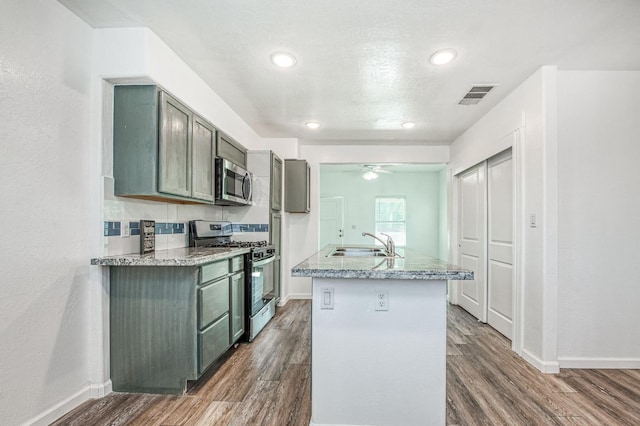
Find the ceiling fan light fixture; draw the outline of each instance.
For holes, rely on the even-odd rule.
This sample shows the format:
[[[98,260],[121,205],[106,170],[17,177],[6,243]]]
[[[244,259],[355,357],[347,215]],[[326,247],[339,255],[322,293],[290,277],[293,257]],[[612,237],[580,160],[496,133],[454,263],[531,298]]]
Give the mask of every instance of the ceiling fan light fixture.
[[[364,173],[363,172],[362,177],[367,180],[372,180],[377,178],[378,176],[375,172],[371,171],[368,171]]]
[[[405,129],[410,129],[414,127],[415,127],[415,123],[411,121],[406,121],[401,124],[401,126]]]
[[[274,52],[270,57],[273,64],[280,67],[284,68],[288,68],[293,67],[296,63],[296,58],[292,54],[285,52]]]
[[[457,54],[456,50],[449,48],[439,50],[433,54],[430,58],[431,64],[436,65],[445,65],[451,62],[456,58]]]
[[[305,122],[305,126],[310,129],[317,129],[321,126],[320,125],[318,122],[312,121],[307,121],[309,122]]]

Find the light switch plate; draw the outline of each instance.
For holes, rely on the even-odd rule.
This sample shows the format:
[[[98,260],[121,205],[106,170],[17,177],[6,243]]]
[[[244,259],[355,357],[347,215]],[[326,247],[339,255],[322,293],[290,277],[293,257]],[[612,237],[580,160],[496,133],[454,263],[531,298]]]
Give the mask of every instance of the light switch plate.
[[[325,309],[332,310],[334,307],[334,288],[321,288],[321,296],[320,305],[321,309]]]
[[[121,224],[121,236],[124,237],[129,237],[130,235],[130,225],[129,221],[122,221]]]

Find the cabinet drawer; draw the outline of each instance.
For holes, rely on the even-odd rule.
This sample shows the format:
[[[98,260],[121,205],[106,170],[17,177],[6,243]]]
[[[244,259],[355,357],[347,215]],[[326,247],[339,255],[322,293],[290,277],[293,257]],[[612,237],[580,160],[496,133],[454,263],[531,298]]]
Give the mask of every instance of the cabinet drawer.
[[[203,373],[209,365],[213,362],[223,353],[227,350],[230,345],[229,340],[229,318],[228,314],[221,318],[205,330],[198,333],[198,344],[199,348],[198,367],[199,374]]]
[[[198,327],[202,329],[215,320],[229,311],[229,278],[224,278],[211,284],[198,289]]]
[[[233,258],[232,258],[230,264],[231,262],[230,272],[233,273],[244,270],[244,256],[238,256]]]
[[[207,283],[207,282],[224,276],[229,273],[229,263],[227,259],[215,262],[204,265],[201,268],[201,279],[200,283]]]

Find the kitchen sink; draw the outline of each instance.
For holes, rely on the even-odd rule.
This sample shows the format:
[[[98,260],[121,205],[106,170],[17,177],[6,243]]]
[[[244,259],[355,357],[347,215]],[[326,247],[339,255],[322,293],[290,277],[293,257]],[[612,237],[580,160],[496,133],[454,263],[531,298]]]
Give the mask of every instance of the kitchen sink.
[[[331,257],[387,257],[387,253],[384,249],[378,248],[354,247],[337,247],[331,252],[326,256]]]

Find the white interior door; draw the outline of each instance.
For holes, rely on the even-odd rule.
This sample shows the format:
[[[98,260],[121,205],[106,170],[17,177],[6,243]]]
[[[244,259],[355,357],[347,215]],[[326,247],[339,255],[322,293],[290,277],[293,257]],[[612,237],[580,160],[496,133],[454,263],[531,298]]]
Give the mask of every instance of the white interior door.
[[[488,211],[488,239],[487,285],[488,289],[487,308],[487,319],[490,325],[511,340],[513,334],[513,301],[514,283],[513,252],[514,248],[513,203],[513,167],[511,149],[487,161]]]
[[[344,234],[344,201],[343,197],[321,197],[320,201],[319,246],[320,250],[329,244],[343,244]]]
[[[485,180],[486,172],[486,161],[458,175],[459,193],[459,237],[458,264],[463,267],[474,271],[474,280],[464,280],[458,281],[457,289],[457,296],[458,304],[481,321],[486,322],[486,237],[486,184]]]

